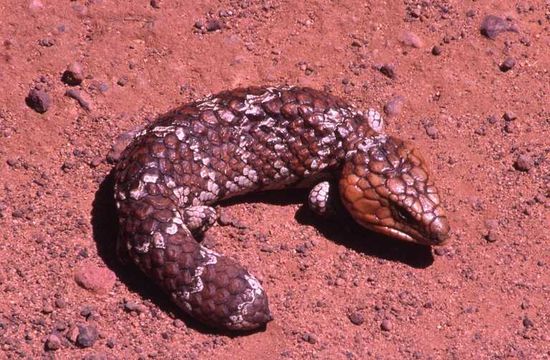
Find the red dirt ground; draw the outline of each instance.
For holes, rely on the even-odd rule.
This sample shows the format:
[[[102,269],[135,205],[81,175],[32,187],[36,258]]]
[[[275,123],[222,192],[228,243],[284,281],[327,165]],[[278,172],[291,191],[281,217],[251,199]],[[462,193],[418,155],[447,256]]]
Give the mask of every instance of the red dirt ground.
[[[0,358],[117,359],[480,359],[548,359],[550,355],[549,157],[550,147],[550,4],[546,1],[338,1],[238,0],[122,2],[103,0],[72,1],[0,1],[0,321]],[[175,106],[223,89],[259,84],[296,84],[329,90],[364,108],[382,108],[398,95],[405,101],[397,116],[387,117],[387,132],[415,142],[428,157],[451,218],[453,234],[448,247],[429,249],[389,240],[358,229],[345,231],[335,224],[321,222],[302,206],[305,193],[281,193],[249,197],[222,208],[234,225],[213,227],[205,241],[208,246],[238,259],[263,280],[275,319],[262,331],[240,337],[216,333],[189,320],[136,270],[118,264],[113,253],[115,218],[108,175],[113,165],[106,159],[115,138]],[[61,81],[62,72],[74,61],[82,65],[84,79],[78,89],[90,110],[64,94],[70,87]],[[490,39],[479,33],[483,17],[493,14],[502,18],[515,29]],[[43,115],[31,110],[24,100],[34,86],[50,94],[51,106]],[[80,270],[99,281],[105,292],[84,290],[74,280]],[[508,57],[516,64],[506,73],[499,68]],[[93,264],[110,271],[94,270]]]

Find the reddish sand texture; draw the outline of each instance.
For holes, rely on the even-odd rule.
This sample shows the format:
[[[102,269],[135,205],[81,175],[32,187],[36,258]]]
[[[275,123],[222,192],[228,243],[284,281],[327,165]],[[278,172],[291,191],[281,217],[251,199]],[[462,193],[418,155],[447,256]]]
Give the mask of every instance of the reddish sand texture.
[[[2,0],[0,10],[0,359],[548,359],[550,355],[549,157],[550,147],[550,6],[548,1],[423,1],[305,0],[112,1]],[[223,89],[262,84],[295,84],[328,90],[363,108],[385,109],[387,132],[416,143],[428,159],[448,210],[453,232],[448,246],[432,249],[390,240],[356,228],[344,229],[338,224],[319,220],[303,205],[305,192],[282,192],[239,199],[221,206],[225,226],[215,226],[203,240],[208,247],[237,258],[261,279],[269,297],[274,320],[262,331],[240,336],[217,333],[190,320],[133,267],[119,264],[114,254],[116,218],[109,175],[114,164],[109,152],[118,134],[136,129],[172,107]]]

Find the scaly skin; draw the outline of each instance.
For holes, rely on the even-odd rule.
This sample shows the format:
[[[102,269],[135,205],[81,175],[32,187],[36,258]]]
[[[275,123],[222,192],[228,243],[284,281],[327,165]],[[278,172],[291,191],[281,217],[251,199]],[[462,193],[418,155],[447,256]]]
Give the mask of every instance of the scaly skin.
[[[401,239],[431,245],[441,244],[448,236],[449,226],[437,193],[423,159],[410,145],[383,133],[381,116],[373,110],[363,113],[339,98],[308,88],[246,88],[224,92],[178,108],[162,116],[135,137],[123,153],[115,173],[115,192],[120,224],[118,247],[120,258],[130,258],[146,275],[154,280],[186,313],[214,327],[236,330],[250,330],[261,326],[271,319],[266,294],[257,279],[235,261],[205,248],[195,240],[215,222],[217,216],[212,204],[220,200],[249,192],[292,187],[313,187],[309,199],[312,210],[322,215],[329,214],[331,200],[328,180],[337,178],[342,202],[355,220],[364,227]]]

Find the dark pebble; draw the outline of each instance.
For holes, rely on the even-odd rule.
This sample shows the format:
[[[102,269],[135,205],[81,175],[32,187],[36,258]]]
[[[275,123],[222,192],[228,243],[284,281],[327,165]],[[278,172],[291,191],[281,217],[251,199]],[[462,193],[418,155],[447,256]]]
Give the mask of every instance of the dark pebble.
[[[53,334],[50,334],[46,340],[45,345],[46,350],[50,351],[54,351],[59,349],[61,346],[61,340],[57,335]]]
[[[534,322],[526,316],[522,319],[523,326],[527,328],[534,327]]]
[[[51,38],[42,38],[44,39],[40,39],[38,42],[39,45],[45,47],[50,47],[55,45],[55,39]]]
[[[80,84],[81,84],[84,79],[83,71],[82,66],[77,62],[73,62],[75,63],[70,64],[64,72],[62,76],[62,81],[66,84],[72,86],[76,86]]]
[[[221,29],[222,27],[222,25],[220,21],[216,19],[208,19],[206,23],[206,30],[209,32],[213,32]]]
[[[442,52],[442,48],[438,46],[434,46],[431,51],[432,54],[436,56],[439,56]]]
[[[355,325],[360,325],[364,323],[365,319],[363,315],[359,312],[356,311],[352,313],[349,316],[350,321]]]
[[[152,7],[156,9],[160,9],[161,5],[161,0],[151,0],[150,3],[151,7]]]
[[[397,95],[399,96],[395,96],[387,102],[384,106],[384,113],[389,117],[397,116],[402,110],[403,106],[405,102],[405,98],[403,96]]]
[[[302,336],[302,340],[311,344],[316,344],[317,342],[317,338],[314,334],[308,333],[304,333]]]
[[[519,155],[514,164],[514,166],[517,170],[526,172],[530,170],[534,165],[534,161],[531,156],[524,154],[520,155]]]
[[[78,346],[83,347],[89,347],[93,346],[96,341],[98,337],[98,332],[96,328],[94,326],[90,325],[78,325],[79,333],[76,342]]]
[[[514,58],[508,57],[501,63],[500,67],[499,67],[502,72],[506,72],[512,69],[516,64],[516,62]]]
[[[390,320],[388,319],[384,319],[381,324],[380,326],[383,331],[391,331],[393,327],[393,326]]]
[[[396,75],[395,73],[395,69],[394,65],[390,64],[383,64],[379,69],[380,72],[386,76],[391,79],[394,79]]]
[[[518,32],[517,30],[511,23],[504,19],[494,15],[487,15],[483,20],[481,24],[480,29],[481,34],[491,39],[495,39],[501,32],[512,31]]]
[[[120,86],[125,86],[128,82],[129,80],[127,76],[122,76],[117,80],[117,84]]]
[[[51,100],[49,94],[42,90],[32,89],[29,93],[26,99],[26,102],[29,107],[39,113],[45,113],[49,109],[51,104]]]

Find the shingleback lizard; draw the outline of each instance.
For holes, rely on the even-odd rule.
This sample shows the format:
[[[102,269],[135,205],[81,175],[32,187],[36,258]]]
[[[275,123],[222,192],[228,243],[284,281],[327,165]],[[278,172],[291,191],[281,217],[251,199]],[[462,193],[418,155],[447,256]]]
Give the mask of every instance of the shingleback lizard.
[[[384,133],[382,117],[374,109],[363,112],[339,98],[310,88],[290,87],[251,87],[226,91],[177,108],[161,116],[137,135],[123,153],[115,171],[115,194],[120,226],[117,248],[121,258],[130,259],[150,278],[158,284],[184,312],[213,327],[235,330],[252,330],[271,320],[267,297],[259,281],[237,262],[202,246],[196,239],[217,221],[217,214],[212,205],[218,201],[249,192],[297,187],[312,188],[308,198],[310,209],[325,216],[331,208],[331,185],[337,185],[341,201],[353,219],[365,228],[399,239],[429,245],[442,244],[448,237],[450,228],[436,188],[424,160],[417,150],[408,143]]]

